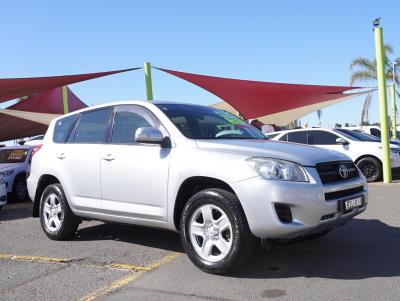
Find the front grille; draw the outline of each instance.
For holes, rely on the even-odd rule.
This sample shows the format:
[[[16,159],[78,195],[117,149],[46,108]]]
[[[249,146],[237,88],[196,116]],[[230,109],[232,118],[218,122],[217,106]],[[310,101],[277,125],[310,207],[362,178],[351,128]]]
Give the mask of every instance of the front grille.
[[[325,200],[329,201],[330,200],[341,198],[343,198],[363,191],[363,186],[358,186],[360,187],[356,187],[344,190],[337,191],[333,192],[325,193]]]
[[[315,166],[320,177],[322,183],[324,184],[342,181],[359,177],[359,173],[354,163],[350,161],[336,161],[332,162],[319,163]],[[348,172],[347,177],[344,177],[340,174],[339,169],[342,165],[346,167]]]

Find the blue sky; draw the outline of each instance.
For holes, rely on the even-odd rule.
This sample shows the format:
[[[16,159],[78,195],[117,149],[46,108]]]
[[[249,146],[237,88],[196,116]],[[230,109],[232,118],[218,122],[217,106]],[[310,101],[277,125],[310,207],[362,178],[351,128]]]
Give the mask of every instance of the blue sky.
[[[400,1],[204,1],[39,1],[18,1],[3,1],[0,5],[0,78],[56,75],[92,72],[142,66],[144,61],[150,61],[153,65],[182,71],[218,76],[266,81],[312,84],[349,85],[349,65],[352,59],[358,56],[373,57],[375,53],[372,20],[381,16],[385,42],[392,44],[400,57]],[[141,70],[76,84],[69,86],[81,99],[90,105],[125,99],[145,99],[144,75]],[[155,99],[179,100],[207,104],[218,101],[215,96],[186,82],[154,70],[152,75]],[[355,99],[324,109],[322,116],[322,126],[332,126],[337,122],[359,123],[363,99]],[[370,122],[378,121],[378,101],[375,95],[370,112]],[[317,118],[315,113],[303,118],[303,124],[317,125]]]

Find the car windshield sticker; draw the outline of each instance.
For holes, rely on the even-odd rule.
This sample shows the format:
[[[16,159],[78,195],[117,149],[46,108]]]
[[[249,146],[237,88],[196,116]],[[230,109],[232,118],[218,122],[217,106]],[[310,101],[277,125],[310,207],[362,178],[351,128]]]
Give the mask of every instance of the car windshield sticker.
[[[214,112],[223,118],[231,124],[236,125],[238,125],[247,126],[246,122],[245,122],[239,118],[228,113],[224,111],[218,110]]]
[[[8,158],[8,160],[21,160],[25,157],[26,151],[27,150],[13,150],[10,154]]]

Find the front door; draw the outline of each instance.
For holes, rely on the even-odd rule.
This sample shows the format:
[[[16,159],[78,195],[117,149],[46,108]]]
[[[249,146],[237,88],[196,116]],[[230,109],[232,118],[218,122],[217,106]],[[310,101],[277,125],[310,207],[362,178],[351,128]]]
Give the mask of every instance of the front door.
[[[109,214],[147,220],[160,221],[167,221],[167,191],[170,154],[170,148],[163,148],[158,145],[136,144],[134,137],[137,129],[141,127],[152,127],[162,130],[166,134],[160,123],[153,114],[143,107],[132,105],[123,105],[116,107],[115,111],[112,131],[108,143],[102,147],[101,156],[101,180],[103,212]]]

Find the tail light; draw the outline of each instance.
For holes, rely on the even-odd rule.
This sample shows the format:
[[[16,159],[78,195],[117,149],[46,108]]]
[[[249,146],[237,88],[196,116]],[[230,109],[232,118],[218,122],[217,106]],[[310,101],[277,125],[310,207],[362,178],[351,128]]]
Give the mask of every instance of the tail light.
[[[42,144],[38,144],[40,145],[37,145],[33,148],[31,156],[31,158],[41,149],[43,145]]]

